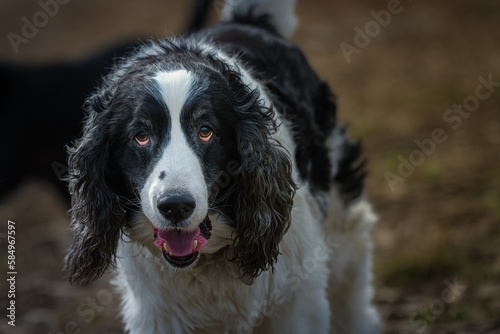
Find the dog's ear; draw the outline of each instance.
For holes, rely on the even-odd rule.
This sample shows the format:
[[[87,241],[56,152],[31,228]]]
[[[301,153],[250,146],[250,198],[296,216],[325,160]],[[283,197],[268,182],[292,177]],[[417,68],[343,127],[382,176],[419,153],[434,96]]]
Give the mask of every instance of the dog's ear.
[[[102,276],[110,265],[114,265],[117,243],[120,237],[121,228],[125,219],[125,213],[116,194],[111,189],[108,180],[108,162],[110,146],[109,123],[105,121],[108,116],[108,107],[111,98],[108,92],[91,96],[84,105],[88,115],[85,121],[84,135],[68,149],[69,156],[68,163],[68,185],[72,200],[71,216],[74,233],[74,238],[65,260],[65,264],[70,273],[69,279],[71,283],[86,285]]]
[[[260,105],[258,95],[252,91],[237,111],[239,119],[236,123],[236,137],[240,159],[240,166],[235,176],[231,195],[234,201],[233,218],[236,225],[236,235],[234,245],[234,260],[237,267],[237,272],[248,280],[256,277],[263,271],[273,267],[279,254],[279,244],[284,234],[290,226],[291,212],[296,186],[292,177],[292,165],[287,151],[277,142],[271,138],[272,133],[276,131],[276,126],[273,111]]]

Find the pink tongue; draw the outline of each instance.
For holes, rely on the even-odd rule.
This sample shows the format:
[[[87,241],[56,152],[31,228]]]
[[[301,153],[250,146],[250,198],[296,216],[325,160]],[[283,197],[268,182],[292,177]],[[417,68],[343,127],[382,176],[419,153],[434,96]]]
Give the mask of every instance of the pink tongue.
[[[155,231],[157,238],[154,242],[156,246],[163,249],[163,243],[166,243],[170,253],[174,256],[181,257],[189,255],[196,251],[200,250],[207,242],[206,238],[200,234],[200,229],[198,226],[196,229],[190,232],[186,232],[181,230],[176,229],[160,230]],[[193,244],[194,240],[198,240],[197,248],[193,251]]]

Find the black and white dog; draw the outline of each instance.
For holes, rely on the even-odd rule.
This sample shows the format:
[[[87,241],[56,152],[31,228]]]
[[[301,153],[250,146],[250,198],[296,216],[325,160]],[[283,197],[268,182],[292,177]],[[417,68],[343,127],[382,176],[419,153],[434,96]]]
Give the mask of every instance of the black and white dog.
[[[147,43],[117,65],[104,80],[100,89],[86,101],[87,116],[83,137],[69,149],[69,186],[73,201],[71,210],[75,236],[66,260],[71,282],[85,285],[98,278],[111,266],[117,265],[118,273],[115,283],[123,298],[122,313],[126,330],[132,333],[377,333],[381,324],[372,303],[371,270],[372,245],[370,231],[376,219],[362,192],[363,175],[359,145],[351,143],[335,118],[335,104],[329,88],[313,71],[301,51],[282,37],[291,35],[295,27],[294,0],[233,0],[225,5],[222,23],[188,37]]]

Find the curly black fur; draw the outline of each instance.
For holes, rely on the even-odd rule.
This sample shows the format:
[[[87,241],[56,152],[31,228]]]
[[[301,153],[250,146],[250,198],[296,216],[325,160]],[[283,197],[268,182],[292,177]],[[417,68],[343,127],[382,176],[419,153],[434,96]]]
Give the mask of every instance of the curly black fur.
[[[257,92],[248,90],[246,86],[240,84],[238,89],[235,93],[237,107],[235,109],[238,119],[236,126],[236,137],[240,159],[240,167],[236,174],[232,187],[229,191],[232,210],[230,217],[234,221],[236,228],[236,236],[234,244],[234,262],[238,265],[240,273],[251,278],[257,277],[262,271],[273,267],[279,254],[279,244],[284,234],[290,226],[290,217],[296,186],[292,178],[292,165],[288,154],[280,144],[271,139],[271,134],[278,129],[274,119],[275,115],[271,108],[267,109],[259,104]]]
[[[72,147],[68,147],[69,159],[68,158],[69,170],[67,180],[72,200],[71,214],[74,231],[74,238],[65,260],[65,266],[70,272],[69,278],[71,283],[86,285],[102,276],[110,265],[114,265],[116,249],[120,235],[120,231],[125,221],[125,212],[121,206],[118,197],[111,189],[108,182],[108,167],[110,138],[106,120],[110,93],[105,93],[101,95],[96,95],[86,101],[86,107],[88,114],[83,136]]]

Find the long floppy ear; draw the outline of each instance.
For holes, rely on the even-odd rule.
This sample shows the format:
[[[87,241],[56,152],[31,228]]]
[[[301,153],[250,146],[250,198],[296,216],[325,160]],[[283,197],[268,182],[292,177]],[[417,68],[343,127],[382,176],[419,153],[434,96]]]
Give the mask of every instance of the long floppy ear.
[[[107,171],[109,152],[109,131],[106,127],[109,122],[105,122],[106,113],[110,98],[109,94],[105,93],[101,95],[95,95],[87,100],[85,104],[88,113],[83,135],[72,147],[68,147],[69,159],[68,158],[69,170],[67,179],[69,189],[72,199],[71,215],[74,232],[74,238],[65,260],[65,266],[70,272],[69,280],[73,284],[86,285],[102,276],[108,267],[114,264],[116,249],[125,215],[118,198],[111,189],[107,180]]]
[[[292,164],[285,149],[277,142],[270,137],[276,130],[273,110],[259,106],[258,95],[252,91],[238,112],[239,118],[236,128],[238,148],[240,155],[240,167],[236,175],[231,195],[234,199],[234,211],[233,215],[236,225],[236,234],[234,252],[234,260],[238,268],[238,273],[247,279],[252,279],[256,277],[263,271],[273,267],[279,254],[279,244],[284,234],[290,226],[291,212],[296,186],[292,177]]]

